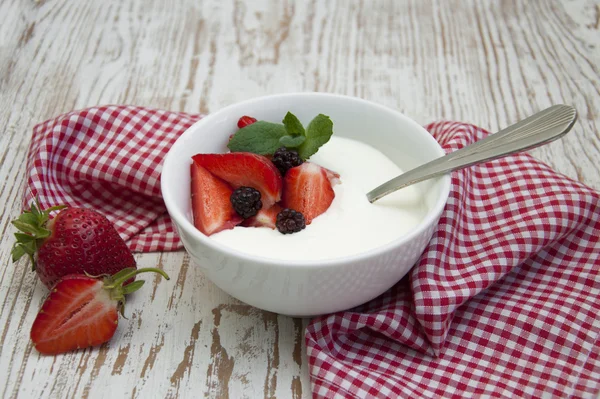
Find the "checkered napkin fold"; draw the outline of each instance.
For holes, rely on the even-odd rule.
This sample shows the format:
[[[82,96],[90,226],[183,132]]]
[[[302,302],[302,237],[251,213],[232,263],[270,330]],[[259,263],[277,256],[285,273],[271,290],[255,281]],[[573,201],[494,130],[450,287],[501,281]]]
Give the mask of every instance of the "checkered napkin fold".
[[[408,276],[383,295],[355,309],[313,319],[306,330],[306,345],[314,397],[594,397],[600,390],[600,194],[557,173],[526,154],[512,156],[452,173],[452,190],[445,210],[428,248]],[[29,152],[24,205],[37,195],[43,207],[58,204],[92,207],[105,214],[134,251],[163,251],[181,248],[161,198],[159,185],[162,158],[180,134],[201,116],[129,106],[102,106],[68,113],[35,126]],[[486,131],[468,124],[441,122],[426,126],[448,153],[488,135]]]

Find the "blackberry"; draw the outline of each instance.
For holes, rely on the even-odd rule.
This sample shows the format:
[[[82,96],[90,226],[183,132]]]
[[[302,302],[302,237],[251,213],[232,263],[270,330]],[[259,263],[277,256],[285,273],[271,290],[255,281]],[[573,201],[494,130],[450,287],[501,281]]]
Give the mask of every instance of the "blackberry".
[[[242,186],[233,191],[230,198],[233,208],[239,215],[245,219],[256,215],[262,207],[261,195],[259,191],[254,188]]]
[[[295,150],[289,150],[285,147],[281,147],[276,150],[272,157],[272,161],[283,176],[285,176],[286,172],[290,169],[297,166],[302,165],[303,161]]]
[[[276,226],[279,232],[283,234],[292,234],[300,231],[306,227],[305,219],[303,214],[292,209],[286,208],[279,212],[276,219]]]

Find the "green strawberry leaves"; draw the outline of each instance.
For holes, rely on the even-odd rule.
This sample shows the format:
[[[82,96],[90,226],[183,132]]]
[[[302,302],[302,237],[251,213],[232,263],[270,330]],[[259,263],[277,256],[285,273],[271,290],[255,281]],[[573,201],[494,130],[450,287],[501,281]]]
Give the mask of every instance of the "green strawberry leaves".
[[[137,280],[123,287],[123,294],[127,295],[128,294],[132,293],[138,290],[144,285],[145,281],[143,280]]]
[[[67,206],[55,206],[42,210],[39,204],[39,201],[36,197],[29,210],[25,210],[19,217],[11,222],[21,232],[13,233],[16,240],[11,251],[12,259],[14,263],[27,254],[32,264],[32,268],[34,271],[36,266],[34,256],[41,241],[51,235],[51,231],[46,226],[51,212],[64,209]]]
[[[264,121],[258,121],[239,130],[230,140],[228,147],[232,152],[250,152],[262,155],[271,155],[282,146],[296,150],[302,159],[306,160],[316,153],[322,145],[328,142],[333,133],[333,123],[328,116],[321,114],[317,115],[308,125],[306,129],[294,114],[288,112],[283,119],[283,125]]]

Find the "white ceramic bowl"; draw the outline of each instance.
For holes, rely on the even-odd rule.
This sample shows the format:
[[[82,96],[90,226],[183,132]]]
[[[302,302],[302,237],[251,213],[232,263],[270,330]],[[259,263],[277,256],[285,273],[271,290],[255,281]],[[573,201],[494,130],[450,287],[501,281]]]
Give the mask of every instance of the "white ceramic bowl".
[[[450,187],[450,177],[446,176],[418,184],[428,211],[423,221],[413,230],[395,241],[361,254],[323,261],[281,261],[245,254],[219,244],[196,229],[192,222],[189,167],[192,154],[225,152],[229,135],[237,130],[236,122],[243,115],[251,115],[260,120],[280,122],[287,111],[291,111],[305,124],[319,113],[329,115],[334,123],[334,134],[362,141],[378,149],[405,171],[443,155],[443,150],[425,129],[399,112],[361,99],[322,93],[299,93],[267,96],[234,104],[209,115],[193,125],[178,139],[165,158],[161,180],[162,194],[169,213],[190,256],[212,282],[232,296],[255,307],[278,313],[295,316],[310,316],[348,309],[363,303],[385,292],[405,275],[421,255],[430,239],[446,202]]]

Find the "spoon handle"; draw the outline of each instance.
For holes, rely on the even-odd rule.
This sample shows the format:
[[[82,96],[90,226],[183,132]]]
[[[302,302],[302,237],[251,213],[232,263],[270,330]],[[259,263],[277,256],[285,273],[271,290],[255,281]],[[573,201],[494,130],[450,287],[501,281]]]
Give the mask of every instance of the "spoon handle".
[[[466,167],[479,163],[491,160],[546,144],[561,137],[571,129],[577,118],[577,112],[573,107],[565,105],[554,105],[500,131],[461,149],[443,156],[409,171],[383,184],[366,194],[368,199],[371,203],[381,198],[404,187]]]

